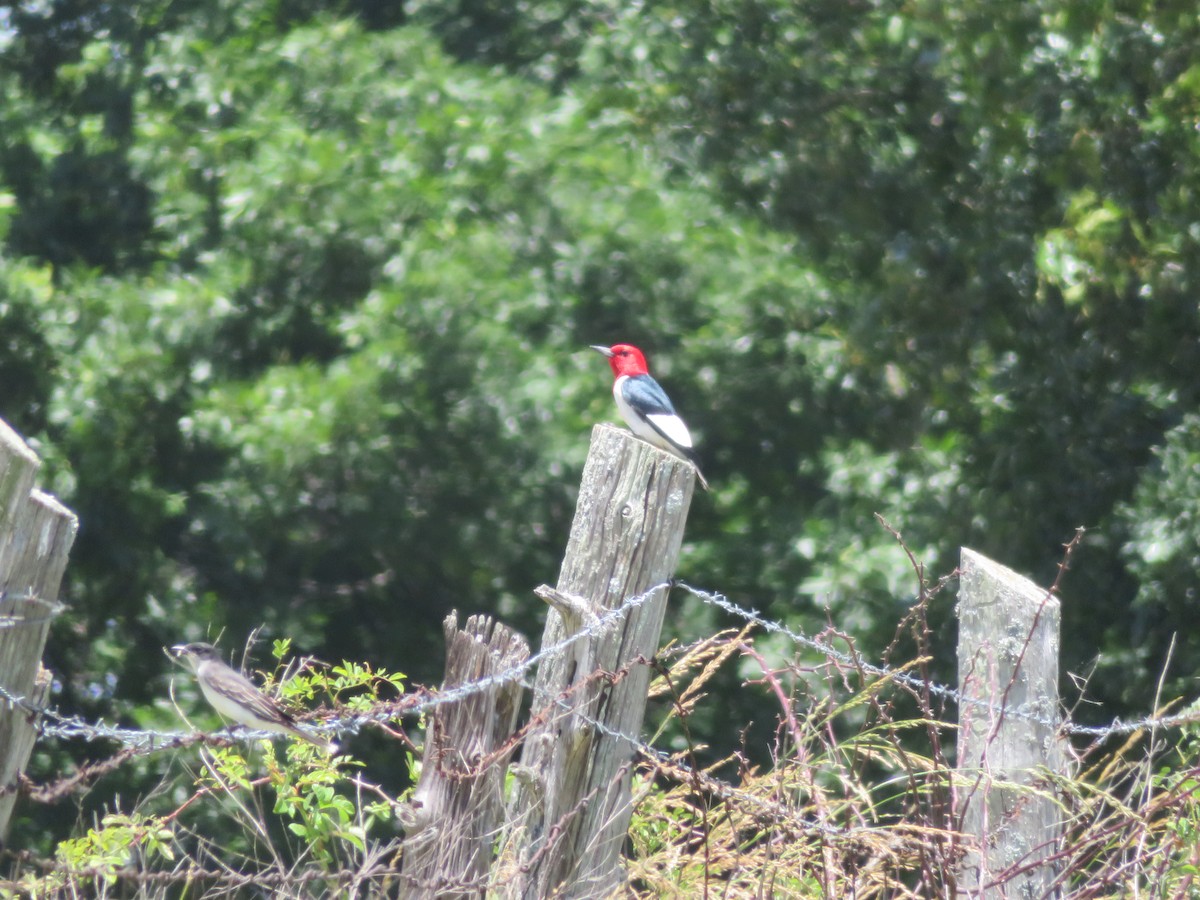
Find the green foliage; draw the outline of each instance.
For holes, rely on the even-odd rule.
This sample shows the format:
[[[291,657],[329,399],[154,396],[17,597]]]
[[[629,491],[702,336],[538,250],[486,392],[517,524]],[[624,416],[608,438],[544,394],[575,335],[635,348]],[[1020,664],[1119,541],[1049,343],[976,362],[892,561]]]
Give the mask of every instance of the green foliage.
[[[173,845],[173,831],[164,817],[150,817],[139,814],[110,813],[81,837],[64,840],[58,846],[55,859],[61,870],[52,872],[42,877],[27,877],[19,882],[21,893],[13,892],[6,888],[0,896],[11,897],[39,894],[52,896],[69,889],[94,891],[98,896],[118,883],[120,873],[139,857],[152,865],[172,862],[176,857]],[[72,872],[88,872],[83,877],[75,876]]]
[[[153,687],[145,652],[122,659],[122,649],[201,637],[224,625],[240,635],[261,624],[332,656],[423,657],[450,602],[505,609],[536,628],[526,591],[556,569],[588,422],[612,416],[603,367],[583,354],[584,344],[627,336],[697,334],[693,347],[648,344],[659,372],[680,396],[695,398],[690,416],[700,435],[740,408],[754,420],[730,433],[758,454],[786,460],[798,430],[749,401],[760,382],[732,375],[722,396],[711,354],[736,341],[749,362],[759,345],[798,374],[806,352],[836,358],[837,338],[805,335],[827,295],[819,280],[787,257],[785,242],[747,221],[735,233],[714,227],[723,213],[700,192],[667,188],[663,170],[620,142],[622,122],[598,123],[574,100],[531,96],[525,85],[455,68],[417,31],[372,38],[338,22],[268,40],[249,56],[238,41],[165,40],[153,61],[155,87],[141,94],[134,159],[154,191],[172,239],[162,250],[174,263],[147,285],[73,274],[48,306],[85,303],[80,327],[53,332],[55,347],[72,361],[60,380],[53,443],[83,477],[69,497],[85,523],[75,561],[103,573],[88,581],[86,597],[119,596],[133,641],[109,640],[111,602],[80,602],[80,615],[97,612],[71,654],[119,673],[118,691],[131,699]],[[738,442],[714,443],[715,467],[736,487]],[[800,373],[779,386],[803,395],[836,391],[831,367],[815,391]],[[757,471],[788,496],[794,478],[768,460]],[[755,336],[757,310],[779,322],[777,334]],[[777,514],[750,518],[758,537],[780,526]],[[759,588],[793,585],[804,570],[795,566]],[[745,565],[746,555],[712,544],[705,552]],[[790,529],[800,513],[781,509]],[[737,583],[758,581],[747,567]]]
[[[44,269],[0,260],[0,384],[4,385],[3,415],[10,426],[25,434],[43,432],[47,423],[47,409],[56,378],[59,361],[52,345],[46,338],[42,307],[51,292],[48,272]]]
[[[365,852],[367,823],[360,819],[354,801],[336,790],[340,786],[345,787],[345,778],[334,766],[322,765],[298,772],[276,767],[268,754],[267,764],[271,771],[272,783],[276,797],[274,812],[290,820],[287,829],[299,838],[311,852],[315,861],[327,871],[335,871],[339,862],[336,848],[341,841],[360,852]],[[293,742],[289,749],[290,754],[310,756],[321,752],[308,745]],[[371,822],[378,821],[378,810],[373,808]],[[354,765],[351,761],[341,760],[341,766]]]
[[[1124,549],[1129,567],[1139,586],[1128,627],[1132,630],[1129,650],[1122,658],[1127,664],[1149,666],[1159,662],[1153,651],[1173,644],[1170,672],[1193,673],[1200,660],[1200,635],[1182,625],[1189,617],[1197,599],[1196,573],[1200,568],[1200,416],[1191,414],[1167,434],[1164,446],[1156,453],[1156,464],[1144,469],[1133,501],[1122,511],[1130,527],[1130,540]]]
[[[1200,874],[1200,857],[1196,849],[1200,844],[1200,805],[1195,801],[1200,795],[1200,781],[1197,777],[1196,763],[1200,758],[1200,735],[1193,726],[1185,728],[1175,757],[1160,767],[1150,780],[1154,791],[1161,796],[1185,799],[1177,811],[1164,825],[1162,841],[1166,863],[1155,887],[1159,889],[1161,896],[1170,896],[1169,890],[1181,890],[1191,886]]]
[[[689,720],[688,733],[705,705],[718,704],[727,723],[730,709],[724,699],[705,698],[716,677],[716,663],[741,655],[743,669],[757,668],[742,684],[739,709],[757,692],[774,695],[780,705],[770,766],[749,766],[743,753],[697,769],[697,747],[689,741],[670,757],[645,754],[634,779],[627,890],[635,897],[688,897],[717,892],[732,899],[768,896],[802,900],[843,896],[914,899],[948,895],[961,885],[963,840],[952,794],[979,790],[979,773],[951,767],[943,752],[956,728],[938,710],[925,707],[912,719],[896,716],[898,693],[891,677],[857,681],[862,674],[798,660],[778,668],[763,668],[762,639],[744,633],[715,635],[674,663],[668,677],[651,682],[650,695],[673,697],[667,717]],[[1190,896],[1197,869],[1197,824],[1200,820],[1196,773],[1198,741],[1190,725],[1173,744],[1156,735],[1135,734],[1107,753],[1098,741],[1080,751],[1068,776],[1039,771],[1006,775],[1007,802],[1019,809],[1025,798],[1049,799],[1061,808],[1064,833],[1050,840],[1064,891],[1073,896]],[[1000,862],[988,874],[995,888],[1014,887],[1027,871],[1028,859]],[[939,736],[927,754],[914,751],[914,738]],[[898,668],[919,673],[916,661]]]
[[[997,8],[986,4],[881,3],[867,8],[757,0],[722,0],[680,8],[581,3],[556,9],[555,24],[538,26],[535,14],[490,18],[488,4],[423,3],[418,16],[438,28],[453,49],[556,84],[565,83],[605,117],[619,110],[634,135],[683,180],[701,184],[794,237],[796,250],[831,287],[816,323],[834,322],[839,352],[832,373],[861,405],[823,410],[780,375],[812,364],[806,353],[783,364],[760,342],[735,368],[754,380],[752,398],[734,397],[720,416],[722,435],[747,435],[775,447],[770,423],[747,421],[747,409],[772,413],[803,403],[804,416],[776,419],[793,442],[801,435],[827,438],[833,471],[865,441],[882,476],[900,452],[904,466],[922,468],[931,447],[951,448],[936,486],[917,501],[931,515],[900,519],[883,508],[896,495],[868,488],[861,501],[888,516],[944,571],[955,565],[955,545],[969,544],[1049,582],[1063,543],[1080,524],[1090,529],[1070,580],[1091,604],[1066,606],[1067,624],[1081,653],[1066,663],[1083,668],[1097,648],[1121,654],[1120,620],[1138,586],[1120,557],[1129,536],[1121,509],[1167,428],[1195,406],[1200,324],[1195,315],[1197,235],[1190,210],[1200,177],[1195,128],[1197,22],[1188,4],[1100,5],[1059,0]],[[785,498],[819,511],[797,523],[742,504],[726,515],[768,522],[764,535],[732,531],[762,549],[768,579],[788,542],[768,535],[818,534],[841,547],[882,546],[882,536],[827,525],[848,498],[825,499],[826,471],[810,469],[816,492]],[[1091,685],[1109,700],[1148,696],[1154,668],[1132,678],[1117,665],[1101,668]],[[835,582],[838,552],[812,560],[813,586]],[[463,40],[459,25],[493,24],[485,42]],[[785,445],[781,458],[809,461],[821,447]],[[737,446],[738,471],[755,469],[758,448]],[[761,340],[780,330],[759,311],[751,332]],[[779,582],[784,591],[809,576],[793,566]],[[749,492],[778,500],[775,483],[758,482]],[[1167,646],[1158,639],[1144,649],[1148,659],[1161,659]]]
[[[345,770],[360,765],[348,757],[329,758],[303,741],[290,745],[286,760],[276,757],[271,743],[263,742],[265,754],[259,761],[230,747],[215,747],[202,753],[203,768],[185,802],[170,813],[110,813],[82,836],[59,842],[53,863],[44,873],[27,875],[17,883],[22,891],[40,896],[66,896],[70,891],[102,894],[138,880],[138,873],[161,873],[174,869],[179,880],[202,887],[220,876],[220,866],[238,860],[239,870],[228,870],[234,882],[240,869],[246,886],[260,879],[299,886],[288,896],[319,889],[320,879],[304,867],[313,866],[332,875],[363,857],[368,839],[384,838],[397,801],[386,797],[364,802]],[[277,817],[300,844],[296,845],[277,833],[271,815]],[[262,795],[275,797],[272,815],[263,812]],[[304,861],[298,869],[279,870],[285,859]],[[261,779],[256,772],[265,765],[268,775]],[[18,896],[5,889],[2,896]]]
[[[57,842],[51,863],[17,881],[25,895],[66,896],[72,891],[100,894],[138,883],[142,896],[162,896],[157,887],[147,893],[148,886],[187,882],[201,892],[215,883],[223,891],[270,881],[282,896],[310,896],[319,892],[327,874],[335,885],[339,874],[361,863],[395,837],[395,815],[402,798],[367,780],[362,762],[346,752],[333,756],[304,741],[288,741],[285,754],[277,753],[277,741],[265,740],[239,745],[218,737],[199,745],[198,766],[195,747],[173,750],[174,761],[159,754],[139,761],[146,768],[165,762],[165,770],[155,775],[166,780],[137,803],[136,812],[107,811],[82,835]],[[303,668],[278,684],[284,699],[316,698],[344,709],[377,713],[403,689],[405,675],[380,671],[359,663],[346,662],[327,668]],[[391,755],[391,764],[404,766],[410,784],[415,781],[414,758],[407,750]],[[289,650],[285,639],[273,648],[281,666]],[[177,692],[201,702],[191,687]],[[0,897],[18,895],[0,888]],[[273,691],[272,678],[263,689]]]
[[[869,654],[881,653],[911,598],[904,588],[908,562],[874,514],[896,526],[930,572],[949,572],[966,543],[1048,583],[1076,526],[1090,529],[1065,582],[1066,670],[1104,654],[1090,685],[1109,715],[1146,706],[1174,633],[1178,672],[1192,672],[1200,656],[1187,614],[1200,542],[1189,519],[1200,363],[1197,102],[1200,98],[1200,24],[1186,3],[869,4],[737,0],[677,5],[422,0],[404,5],[308,0],[115,5],[79,0],[11,9],[0,45],[0,411],[43,455],[45,483],[82,517],[66,593],[73,604],[47,651],[67,709],[158,724],[166,716],[163,644],[255,629],[329,659],[368,659],[374,668],[319,671],[318,693],[403,662],[421,684],[440,675],[440,620],[450,607],[494,612],[532,634],[541,623],[528,591],[557,571],[590,424],[614,417],[605,369],[584,346],[623,338],[641,344],[693,429],[714,491],[694,504],[680,575],[803,628],[833,620]],[[932,609],[941,672],[950,672],[948,603]],[[712,612],[685,609],[681,628],[716,630]],[[695,726],[727,740],[720,717],[701,712]],[[42,750],[43,772],[60,770],[70,751]],[[322,800],[305,814],[346,825]]]

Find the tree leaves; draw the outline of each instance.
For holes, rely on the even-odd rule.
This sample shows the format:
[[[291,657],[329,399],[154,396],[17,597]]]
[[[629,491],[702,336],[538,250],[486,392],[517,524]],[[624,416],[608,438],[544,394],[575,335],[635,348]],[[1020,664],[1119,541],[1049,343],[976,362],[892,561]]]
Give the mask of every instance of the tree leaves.
[[[84,520],[70,575],[76,608],[52,645],[70,704],[140,703],[161,689],[158,645],[258,625],[332,657],[418,660],[417,681],[437,677],[438,622],[449,606],[497,611],[529,631],[540,621],[527,591],[557,570],[590,424],[614,418],[606,373],[584,347],[624,339],[641,345],[688,419],[715,493],[692,511],[682,574],[782,618],[834,614],[869,650],[887,645],[908,577],[907,562],[871,516],[882,511],[933,570],[949,571],[966,542],[1048,582],[1076,525],[1090,527],[1066,587],[1088,601],[1066,604],[1069,667],[1129,645],[1122,622],[1138,597],[1139,669],[1101,670],[1093,689],[1139,706],[1169,635],[1171,597],[1188,596],[1187,525],[1172,525],[1196,492],[1178,460],[1198,398],[1196,93],[1195,13],[1178,2],[1114,10],[1066,0],[1013,6],[726,1],[687,5],[422,3],[405,7],[419,25],[364,31],[369,4],[176,3],[135,21],[107,7],[61,6],[45,22],[19,17],[3,54],[0,219],[10,256],[0,271],[0,411],[40,444],[52,483]],[[46,58],[34,53],[58,29],[65,40]]]

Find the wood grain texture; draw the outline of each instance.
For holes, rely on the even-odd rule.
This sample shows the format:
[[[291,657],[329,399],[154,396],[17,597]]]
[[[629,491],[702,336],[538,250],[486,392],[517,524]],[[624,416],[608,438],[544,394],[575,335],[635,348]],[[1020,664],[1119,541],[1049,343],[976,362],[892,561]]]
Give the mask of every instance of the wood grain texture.
[[[556,590],[545,598],[551,603],[541,647],[554,646],[581,629],[590,631],[564,653],[542,661],[535,678],[530,727],[523,749],[517,787],[509,815],[510,880],[505,897],[606,897],[622,885],[621,852],[631,816],[630,792],[634,745],[620,735],[640,735],[650,673],[645,661],[658,650],[668,591],[659,590],[610,627],[593,634],[586,624],[673,577],[694,487],[693,466],[612,426],[596,426]]]
[[[964,701],[960,703],[956,811],[971,845],[960,868],[959,886],[968,896],[991,900],[1010,897],[1054,897],[1057,871],[1046,859],[1058,850],[1063,828],[1049,773],[1065,774],[1066,758],[1057,733],[1060,601],[1025,577],[964,547],[960,564],[958,677]]]
[[[61,580],[78,526],[76,517],[54,498],[32,487],[40,464],[36,456],[7,424],[0,421],[0,620],[0,684],[8,694],[24,700],[19,704],[0,699],[0,784],[7,788],[0,796],[0,835],[7,834],[16,795],[10,790],[25,767],[36,739],[38,716],[30,710],[42,707],[46,699],[51,680],[40,664],[51,622],[60,609],[57,599]]]
[[[504,774],[515,745],[509,745],[518,717],[523,690],[520,680],[502,680],[434,709],[429,718],[420,779],[409,804],[401,896],[410,897],[466,898],[483,896],[503,815]],[[460,631],[455,612],[444,621],[447,657],[443,690],[479,681],[522,665],[529,657],[528,641],[507,627],[483,616],[471,616]]]

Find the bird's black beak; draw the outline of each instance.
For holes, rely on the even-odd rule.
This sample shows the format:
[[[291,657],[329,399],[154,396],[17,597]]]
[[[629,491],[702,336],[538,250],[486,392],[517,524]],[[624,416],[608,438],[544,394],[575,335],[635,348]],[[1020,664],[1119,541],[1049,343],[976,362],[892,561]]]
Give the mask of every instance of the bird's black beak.
[[[614,356],[613,351],[608,347],[601,345],[589,345],[590,348],[600,353],[606,357],[611,358]]]
[[[176,659],[180,659],[184,654],[187,648],[187,645],[181,644],[172,646],[169,651],[170,656]]]

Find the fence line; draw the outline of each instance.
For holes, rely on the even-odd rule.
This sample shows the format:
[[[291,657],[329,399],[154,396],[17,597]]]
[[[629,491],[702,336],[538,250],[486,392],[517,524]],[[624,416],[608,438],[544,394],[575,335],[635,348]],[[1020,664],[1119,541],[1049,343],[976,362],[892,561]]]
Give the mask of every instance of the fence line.
[[[969,704],[1052,727],[1067,735],[1105,738],[1158,728],[1172,728],[1200,722],[1200,709],[1166,716],[1148,715],[1128,722],[1117,716],[1107,725],[1088,726],[1030,713],[1020,708],[1007,708],[965,697],[955,688],[923,679],[892,667],[872,664],[833,648],[815,639],[794,631],[782,623],[765,618],[755,610],[742,608],[719,593],[706,591],[676,580],[674,586],[685,590],[697,599],[774,633],[782,634],[796,644],[824,654],[827,658],[881,678],[886,678],[915,690],[927,690],[933,695],[951,700],[957,704]]]
[[[673,581],[654,585],[610,611],[580,624],[579,630],[550,645],[525,662],[437,694],[420,686],[396,699],[378,703],[370,710],[319,721],[310,717],[307,726],[324,733],[354,733],[371,724],[429,712],[506,684],[518,683],[532,691],[530,675],[538,664],[568,651],[578,641],[612,628],[655,593],[671,586],[746,623],[741,634],[722,632],[650,656],[635,656],[609,670],[587,664],[580,669],[592,673],[558,696],[544,694],[530,714],[531,722],[560,722],[571,716],[586,723],[590,730],[620,744],[621,778],[634,768],[653,784],[669,783],[673,799],[701,810],[706,824],[709,816],[749,816],[793,838],[812,836],[824,847],[865,846],[885,835],[890,852],[923,852],[929,839],[952,856],[959,845],[958,826],[935,810],[934,819],[907,823],[854,817],[844,820],[818,797],[809,803],[796,788],[805,781],[789,784],[767,777],[747,779],[745,770],[728,780],[701,766],[691,747],[668,753],[643,739],[639,725],[616,729],[580,708],[571,690],[598,680],[611,686],[629,677],[644,678],[647,670],[665,673],[663,661],[697,654],[698,665],[686,667],[703,685],[715,657],[722,664],[751,645],[742,642],[751,628],[785,636],[796,647],[821,655],[827,662],[816,670],[832,693],[871,698],[894,682],[903,692],[913,691],[922,706],[916,722],[898,722],[882,711],[885,726],[924,726],[936,731],[953,727],[940,701],[965,702],[957,690],[916,677],[904,669],[864,662],[851,642],[849,652],[829,646],[841,636],[831,630],[814,638],[735,604],[723,595]],[[252,732],[202,734],[188,731],[121,728],[45,709],[0,687],[0,698],[44,717],[43,737],[108,740],[124,744],[123,750],[55,781],[37,785],[26,780],[8,786],[3,795],[23,791],[33,802],[52,803],[140,755],[226,740],[251,741],[269,735]],[[1111,726],[1074,726],[995,703],[974,702],[1001,714],[1051,725],[1057,735],[1076,734],[1095,738],[1200,721],[1200,713],[1145,717],[1129,724],[1116,719]],[[466,768],[454,772],[470,779],[490,770],[496,760],[528,740],[527,725],[488,756],[466,755]],[[802,737],[794,733],[787,753],[812,780],[814,771],[812,739],[820,741],[820,727]],[[986,871],[979,884],[1005,883],[1022,875],[1021,866],[1015,863]],[[494,870],[492,885],[519,885],[526,866]],[[581,814],[582,803],[549,821],[551,840]],[[954,769],[944,768],[931,773],[935,791],[955,791]],[[779,689],[776,670],[762,667],[787,715],[796,701]],[[674,688],[675,711],[686,724],[687,712]],[[819,766],[838,765],[836,756],[827,760],[818,755]],[[987,828],[980,837],[965,840],[989,841]],[[978,785],[964,786],[972,795]],[[708,645],[718,656],[706,656]],[[736,753],[722,764],[736,762]]]
[[[664,588],[679,588],[702,602],[774,634],[782,635],[798,646],[820,653],[832,662],[893,682],[912,690],[928,690],[931,695],[959,704],[966,703],[987,707],[991,705],[964,697],[957,689],[919,677],[890,666],[874,664],[797,631],[783,623],[766,618],[756,610],[744,608],[717,592],[708,591],[677,580],[660,583],[633,597],[558,642],[530,656],[527,661],[484,678],[438,693],[418,692],[380,705],[379,710],[323,720],[314,730],[331,734],[356,734],[366,725],[406,716],[423,714],[512,680],[520,680],[528,688],[526,677],[543,660],[563,653],[580,640],[616,626],[624,616]],[[41,737],[65,740],[111,741],[144,753],[173,748],[176,743],[195,737],[193,731],[126,728],[62,713],[56,708],[36,705],[0,686],[0,699],[46,719],[41,728]],[[1004,714],[1059,728],[1063,734],[1098,739],[1128,735],[1140,730],[1167,729],[1200,722],[1200,710],[1163,716],[1150,715],[1127,721],[1116,716],[1108,725],[1079,725],[1063,719],[1055,720],[1019,709],[1008,708]],[[211,734],[224,739],[248,742],[271,736],[266,732],[224,729]],[[617,735],[644,750],[636,736]]]
[[[658,768],[675,774],[679,779],[700,784],[721,799],[744,802],[777,821],[789,821],[797,832],[822,834],[832,837],[851,837],[878,829],[868,826],[833,826],[813,821],[798,810],[763,798],[690,765],[673,754],[655,747],[637,736],[614,730],[599,720],[579,712],[562,697],[556,697],[550,704],[566,712],[575,712],[596,730],[624,743]],[[278,736],[268,732],[241,730],[232,733],[226,729],[206,734],[192,732],[143,730],[90,725],[75,717],[59,717],[64,724],[46,728],[46,736],[66,738],[84,737],[122,742],[136,751],[133,756],[155,751],[170,750],[194,743],[202,743],[203,739],[232,740],[246,743]],[[416,705],[399,713],[405,715],[430,709],[444,702],[452,702],[439,696],[436,703]],[[359,716],[360,724],[376,720],[378,716]],[[497,679],[482,679],[471,684],[495,684]],[[532,691],[532,684],[521,678],[522,687]],[[461,699],[470,693],[455,693],[455,699]],[[0,696],[7,697],[7,692],[0,688]],[[50,710],[46,715],[57,716]]]

